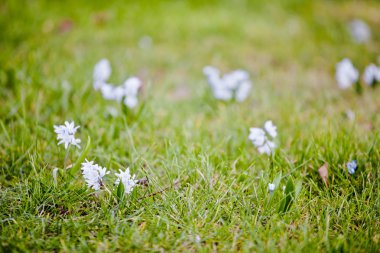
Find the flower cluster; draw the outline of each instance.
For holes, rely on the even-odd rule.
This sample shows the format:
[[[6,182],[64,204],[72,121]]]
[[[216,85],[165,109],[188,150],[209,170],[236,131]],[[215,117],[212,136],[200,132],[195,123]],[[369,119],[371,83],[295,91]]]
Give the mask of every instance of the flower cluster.
[[[350,59],[346,58],[345,58],[336,65],[336,78],[339,88],[343,89],[347,89],[348,88],[357,82],[358,82],[359,78],[359,74],[358,70],[354,67]]]
[[[103,168],[92,161],[88,161],[86,158],[86,162],[82,163],[82,168],[81,168],[83,176],[88,186],[88,187],[92,188],[96,191],[100,189],[103,184],[103,178],[106,174],[110,174],[109,173],[106,168]]]
[[[93,161],[88,161],[87,159],[81,164],[81,168],[83,177],[86,182],[87,186],[97,191],[104,185],[103,179],[106,175],[110,173],[106,168],[94,163]],[[70,145],[74,145],[80,148],[79,144],[81,140],[75,138],[75,134],[79,126],[75,126],[74,122],[65,121],[65,125],[54,125],[54,130],[57,135],[57,139],[59,140],[58,145],[64,143],[66,150]],[[120,173],[115,173],[116,178],[116,184],[123,183],[126,195],[132,192],[137,182],[135,179],[135,175],[131,176],[129,168],[127,168],[124,172],[120,170]],[[56,182],[56,169],[53,173],[53,177]],[[99,77],[101,74],[99,71]],[[107,72],[103,72],[103,75]]]
[[[365,70],[364,69],[363,79],[366,85],[367,84],[369,86],[373,86],[379,83],[380,83],[380,67],[379,67],[374,64],[369,64],[371,65],[367,66]]]
[[[210,86],[212,90],[213,94],[216,99],[227,101],[234,98],[239,102],[244,101],[248,96],[252,86],[248,72],[241,70],[236,70],[221,76],[220,72],[217,68],[210,66],[206,66],[203,70],[203,72],[207,78]]]
[[[72,145],[77,147],[80,148],[79,142],[81,144],[81,140],[75,138],[75,134],[79,126],[75,126],[74,121],[70,122],[66,121],[64,125],[54,125],[54,131],[57,135],[57,140],[59,140],[58,145],[63,144],[64,144],[66,150],[70,146],[68,145]]]
[[[104,185],[103,178],[106,175],[110,173],[106,168],[103,168],[92,161],[88,161],[86,158],[86,162],[82,163],[82,168],[81,168],[83,176],[88,186],[89,187],[97,191]],[[117,178],[115,182],[118,186],[121,183],[123,183],[125,193],[128,194],[132,192],[137,183],[137,180],[135,180],[135,175],[131,176],[129,168],[127,168],[124,172],[119,169],[120,173],[114,173]]]
[[[250,131],[249,138],[252,142],[254,146],[258,149],[259,153],[261,154],[266,153],[264,154],[270,155],[275,148],[276,148],[276,143],[275,145],[274,139],[277,135],[277,126],[273,125],[272,121],[266,121],[263,129],[261,128],[250,128]],[[268,135],[273,139],[271,140],[269,139],[267,135]]]
[[[134,108],[138,103],[137,95],[139,90],[141,86],[141,81],[136,77],[131,77],[126,80],[122,85],[117,86],[107,83],[107,81],[111,74],[111,67],[109,61],[106,59],[102,59],[95,65],[93,75],[93,85],[95,90],[100,90],[104,98],[108,100],[113,100],[119,102],[123,101],[126,106],[130,108]]]
[[[124,171],[120,170],[119,169],[120,173],[115,173],[115,174],[117,177],[115,184],[119,185],[121,181],[122,184],[123,183],[125,193],[128,194],[132,192],[137,182],[137,180],[135,180],[135,175],[131,176],[129,168],[128,168],[123,172]]]
[[[359,72],[348,58],[345,58],[336,65],[336,75],[335,75],[339,88],[344,89],[348,88],[354,84],[359,84]],[[374,64],[369,64],[365,69],[363,75],[363,80],[365,84],[369,86],[373,86],[380,82],[380,68]]]
[[[346,165],[349,175],[350,173],[351,175],[355,173],[357,169],[357,164],[356,160],[353,160],[349,162]]]

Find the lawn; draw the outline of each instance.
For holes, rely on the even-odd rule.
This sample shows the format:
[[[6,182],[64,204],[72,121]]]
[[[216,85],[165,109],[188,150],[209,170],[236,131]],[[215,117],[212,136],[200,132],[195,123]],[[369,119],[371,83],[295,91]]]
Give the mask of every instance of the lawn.
[[[172,252],[380,252],[380,87],[366,87],[360,95],[352,88],[340,90],[335,79],[335,64],[348,56],[361,74],[369,63],[380,64],[380,1],[264,1],[183,1],[44,1],[8,0],[0,3],[0,252],[46,251],[73,252],[129,252],[133,251]],[[244,103],[214,99],[202,69],[207,65],[218,67],[224,73],[236,69],[249,71],[253,89]],[[128,77],[137,76],[142,82],[136,107],[130,110],[122,103],[106,100],[93,87],[94,64],[106,57],[112,66],[111,83],[120,84]],[[251,127],[261,127],[270,119],[277,127],[276,150],[269,155],[260,154],[248,138]],[[104,178],[104,184],[98,192],[88,187],[78,167],[85,157],[112,172]],[[75,136],[82,140],[81,149],[59,145],[53,126],[62,124],[67,120],[80,126]],[[141,181],[130,194],[120,194],[120,187],[115,186],[113,173],[128,168]],[[355,18],[364,20],[372,30],[372,38],[368,42],[360,44],[354,42],[348,30],[348,23]],[[346,163],[356,159],[358,167],[354,174],[348,174]],[[328,177],[323,179],[317,170],[328,168]],[[274,191],[267,190],[270,183],[276,184]],[[348,111],[356,117],[346,117]]]

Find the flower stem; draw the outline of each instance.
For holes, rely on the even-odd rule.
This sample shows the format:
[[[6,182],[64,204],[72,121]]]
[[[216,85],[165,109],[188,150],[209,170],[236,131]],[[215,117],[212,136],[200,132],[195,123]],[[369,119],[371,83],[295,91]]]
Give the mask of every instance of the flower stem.
[[[63,166],[66,170],[66,166],[69,154],[70,144],[68,148],[66,151],[64,162]]]
[[[102,182],[102,186],[103,185],[105,190],[111,195],[112,195],[112,192],[109,190],[104,182]]]

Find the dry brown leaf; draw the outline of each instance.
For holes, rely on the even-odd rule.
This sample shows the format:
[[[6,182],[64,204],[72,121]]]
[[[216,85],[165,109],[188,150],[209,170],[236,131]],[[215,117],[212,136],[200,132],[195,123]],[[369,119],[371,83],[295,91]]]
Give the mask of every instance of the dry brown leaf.
[[[144,230],[146,226],[146,222],[142,222],[139,226],[141,232],[142,231]]]
[[[328,163],[326,163],[318,169],[319,174],[322,179],[322,180],[326,186],[327,187],[329,186],[328,179]]]

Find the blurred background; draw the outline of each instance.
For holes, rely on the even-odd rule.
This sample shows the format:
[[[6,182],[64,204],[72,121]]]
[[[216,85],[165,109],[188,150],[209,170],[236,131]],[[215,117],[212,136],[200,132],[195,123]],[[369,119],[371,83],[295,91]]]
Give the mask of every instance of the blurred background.
[[[65,89],[71,89],[66,102],[55,109],[62,114],[79,102],[91,104],[100,99],[91,90],[93,65],[102,58],[109,58],[113,71],[110,82],[122,83],[127,76],[136,75],[144,81],[144,95],[158,100],[190,101],[194,104],[206,102],[198,99],[209,92],[202,68],[207,65],[213,65],[225,72],[239,68],[245,69],[251,74],[255,86],[250,102],[254,108],[266,114],[270,110],[281,114],[284,107],[291,107],[293,112],[299,112],[306,105],[324,115],[329,112],[325,107],[333,101],[341,112],[357,101],[353,93],[347,92],[342,95],[336,86],[334,78],[335,64],[345,57],[350,57],[360,72],[370,63],[379,63],[380,15],[380,1],[304,1],[298,0],[280,1],[250,1],[246,0],[222,1],[90,1],[9,1],[0,3],[0,69],[1,93],[6,95],[2,99],[10,99],[15,86],[38,88],[48,96],[61,96]],[[356,19],[362,20],[371,31],[371,37],[363,43],[356,42],[350,31],[350,23]],[[379,110],[370,97],[356,102],[367,104],[375,113]],[[4,118],[7,114],[5,106],[1,112]],[[54,112],[54,105],[47,114]]]
[[[116,81],[124,73],[123,69],[127,69],[129,73],[137,73],[158,81],[164,75],[171,75],[173,82],[188,79],[182,75],[189,73],[198,73],[204,65],[213,64],[226,69],[243,67],[257,74],[280,68],[292,71],[299,66],[303,69],[321,69],[332,70],[336,62],[346,56],[352,58],[358,65],[365,65],[368,61],[377,62],[380,20],[378,1],[304,1],[298,0],[280,1],[247,1],[242,0],[226,1],[93,1],[64,1],[14,1],[10,0],[0,3],[0,29],[1,63],[2,69],[12,68],[14,64],[28,65],[32,63],[42,63],[38,70],[41,74],[52,76],[71,74],[73,78],[83,82],[91,74],[92,66],[99,58],[108,57],[114,65]],[[353,19],[363,19],[373,31],[371,41],[364,44],[355,43],[349,33],[348,26]],[[166,71],[174,65],[176,70]]]

